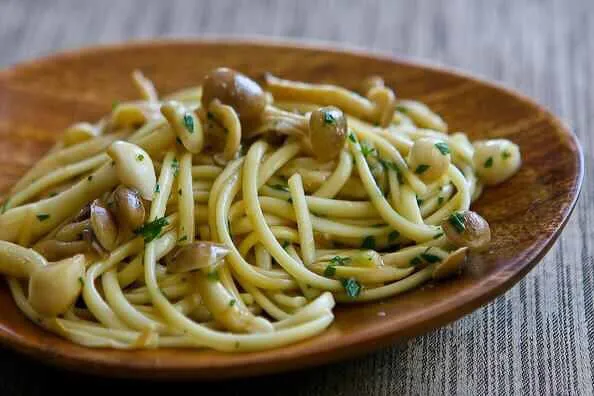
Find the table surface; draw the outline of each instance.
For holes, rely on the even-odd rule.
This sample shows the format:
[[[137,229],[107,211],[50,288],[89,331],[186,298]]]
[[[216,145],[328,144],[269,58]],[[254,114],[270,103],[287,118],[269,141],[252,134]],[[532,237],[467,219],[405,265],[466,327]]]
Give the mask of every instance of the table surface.
[[[0,0],[0,68],[60,50],[96,44],[151,37],[192,37],[208,34],[277,36],[302,40],[322,40],[413,57],[457,68],[503,83],[538,100],[571,126],[580,139],[586,155],[586,180],[575,212],[555,247],[531,273],[505,295],[453,324],[404,343],[355,360],[288,374],[216,384],[193,384],[192,390],[201,394],[243,394],[251,390],[269,394],[327,395],[460,394],[593,394],[594,336],[594,285],[592,227],[588,226],[592,216],[594,184],[587,180],[591,170],[590,152],[594,144],[590,130],[594,125],[594,0],[505,0],[339,1],[311,0],[289,1],[255,0],[170,1],[147,0],[129,1],[64,1]],[[38,394],[60,389],[107,391],[132,386],[137,391],[179,389],[171,384],[102,379],[47,367],[7,350],[0,350],[0,395]]]

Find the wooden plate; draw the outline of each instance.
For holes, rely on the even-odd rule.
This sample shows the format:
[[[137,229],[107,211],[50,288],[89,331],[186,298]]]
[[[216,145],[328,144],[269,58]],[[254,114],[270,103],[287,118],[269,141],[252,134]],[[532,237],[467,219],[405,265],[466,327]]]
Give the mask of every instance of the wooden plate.
[[[0,341],[5,345],[53,364],[100,374],[131,377],[217,379],[283,371],[333,361],[379,348],[411,336],[418,335],[457,319],[486,303],[510,288],[538,262],[554,243],[575,205],[583,175],[583,158],[577,138],[549,112],[529,99],[496,85],[454,72],[379,55],[290,44],[231,41],[165,41],[129,44],[91,49],[63,54],[24,64],[0,73],[0,191],[6,191],[47,149],[62,129],[77,120],[94,120],[110,110],[112,101],[136,98],[129,76],[134,67],[141,69],[155,82],[159,92],[166,93],[199,82],[206,71],[217,66],[230,66],[257,78],[268,70],[280,76],[304,81],[331,82],[355,89],[362,78],[371,74],[381,75],[400,97],[423,100],[443,116],[453,131],[465,131],[472,139],[506,137],[520,145],[524,161],[521,171],[507,183],[487,190],[474,207],[491,223],[493,241],[489,251],[473,258],[464,275],[452,281],[436,284],[382,302],[338,307],[334,324],[323,335],[285,348],[255,353],[229,354],[207,351],[172,349],[137,351],[85,349],[48,333],[28,321],[16,307],[6,286],[0,286]]]

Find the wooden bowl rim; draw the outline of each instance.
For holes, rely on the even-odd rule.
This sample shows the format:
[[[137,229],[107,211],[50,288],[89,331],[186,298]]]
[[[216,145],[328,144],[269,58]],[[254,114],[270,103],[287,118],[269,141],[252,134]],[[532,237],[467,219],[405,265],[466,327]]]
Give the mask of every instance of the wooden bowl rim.
[[[37,59],[28,60],[0,71],[0,81],[9,81],[13,74],[53,63],[94,54],[153,48],[167,45],[188,46],[233,46],[244,45],[269,48],[322,51],[336,55],[345,54],[371,60],[377,60],[407,67],[426,70],[460,78],[483,86],[514,98],[541,112],[574,154],[576,174],[572,174],[571,199],[558,214],[562,219],[549,233],[540,245],[533,244],[526,250],[520,265],[505,273],[505,277],[482,280],[486,288],[478,292],[467,293],[455,304],[440,305],[433,310],[431,315],[422,315],[417,319],[423,322],[431,321],[424,331],[431,330],[458,319],[485,304],[509,289],[531,270],[551,248],[573,212],[580,194],[584,176],[584,155],[579,141],[573,132],[544,106],[500,83],[495,83],[452,67],[439,65],[415,58],[387,53],[344,44],[317,40],[304,41],[253,36],[244,37],[212,35],[198,38],[172,38],[128,41],[94,46],[64,51]],[[218,370],[216,378],[199,375],[199,379],[214,380],[292,370],[289,364],[299,357],[299,367],[307,367],[338,360],[382,347],[394,341],[392,326],[389,320],[382,325],[376,325],[372,331],[346,335],[333,344],[302,350],[295,354],[283,354],[282,349],[270,350],[276,354],[264,363],[259,359],[250,359],[250,353],[240,354],[245,358],[230,364],[214,365],[196,359],[194,364],[180,365],[168,361],[167,366],[157,367],[139,360],[132,364],[121,365],[117,360],[109,358],[109,351],[104,352],[101,359],[88,359],[86,354],[69,353],[4,330],[0,329],[0,343],[15,350],[34,356],[53,364],[75,370],[119,377],[133,377],[151,379],[173,378],[184,379],[197,379],[195,375],[204,370]],[[226,375],[220,370],[229,367],[246,366],[252,364],[262,364],[263,368],[251,368],[245,375],[233,370],[232,374]],[[397,340],[420,334],[406,329],[398,334]],[[180,350],[180,353],[193,353],[189,350]]]

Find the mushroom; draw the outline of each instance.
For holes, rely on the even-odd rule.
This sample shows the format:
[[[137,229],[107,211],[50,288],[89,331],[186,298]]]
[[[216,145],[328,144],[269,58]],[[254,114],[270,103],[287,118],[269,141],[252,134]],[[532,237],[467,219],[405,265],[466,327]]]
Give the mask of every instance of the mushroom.
[[[455,275],[459,274],[465,261],[468,248],[466,247],[462,247],[449,254],[446,259],[439,262],[434,269],[432,273],[432,278],[438,280],[444,279]]]
[[[90,221],[87,217],[87,219],[67,224],[63,227],[56,233],[55,238],[59,241],[69,242],[78,240],[82,239],[83,232],[90,227]]]
[[[63,142],[66,147],[91,139],[99,135],[100,133],[99,129],[89,123],[85,122],[80,122],[82,123],[77,123],[69,127],[64,133],[62,139]]]
[[[181,246],[177,249],[166,256],[167,270],[172,273],[187,272],[199,269],[207,269],[211,272],[217,268],[221,261],[230,251],[225,245],[204,241],[198,241]]]
[[[474,211],[455,212],[442,222],[442,227],[448,241],[456,247],[467,247],[473,250],[479,251],[485,249],[489,244],[491,237],[490,227],[486,220]]]
[[[475,142],[473,159],[474,167],[481,181],[488,185],[494,185],[499,184],[506,180],[515,174],[521,165],[521,157],[518,145],[506,139],[496,139],[492,140]]]
[[[96,199],[91,203],[90,210],[90,220],[91,228],[96,239],[103,248],[108,251],[112,251],[117,245],[118,229],[116,221],[111,213],[100,199]]]
[[[61,261],[47,265],[38,269],[33,272],[30,278],[28,288],[28,300],[35,311],[44,316],[49,317],[54,317],[64,313],[72,306],[80,294],[84,282],[85,268],[85,255],[79,254]]]
[[[152,160],[146,151],[134,144],[122,141],[116,141],[108,148],[107,153],[114,161],[117,175],[122,184],[138,191],[144,199],[151,201],[156,185],[156,176]]]
[[[62,259],[78,254],[88,252],[90,248],[90,244],[86,240],[66,241],[61,241],[53,239],[49,239],[38,242],[32,248],[48,260],[53,261]]]
[[[344,146],[348,132],[348,127],[346,118],[344,114],[340,109],[330,106],[318,108],[309,114],[304,115],[296,114],[285,111],[269,106],[266,110],[264,118],[265,120],[263,127],[258,130],[257,133],[263,133],[269,131],[274,131],[281,134],[290,135],[300,138],[307,151],[308,151],[321,161],[328,161],[338,157]]]
[[[231,106],[236,112],[241,123],[242,128],[248,130],[256,127],[260,124],[262,115],[266,106],[266,96],[259,84],[243,74],[234,70],[227,68],[216,68],[208,73],[203,79],[201,103],[204,109],[208,109],[213,100],[218,99],[222,104]]]
[[[124,227],[131,230],[134,230],[140,227],[144,224],[146,212],[144,205],[138,192],[122,185],[119,185],[114,191],[112,196],[113,200],[113,210],[120,226]]]
[[[202,125],[192,110],[180,102],[174,101],[169,101],[161,106],[160,110],[162,114],[167,120],[173,131],[187,150],[194,154],[198,153],[202,150],[204,143],[204,134]]]
[[[47,265],[46,259],[36,251],[7,241],[0,241],[0,273],[4,275],[20,278],[28,278],[34,271]]]
[[[447,171],[451,162],[449,147],[446,143],[440,140],[432,138],[422,138],[415,141],[410,150],[407,161],[410,169],[424,181],[429,182],[435,181],[444,175]]]

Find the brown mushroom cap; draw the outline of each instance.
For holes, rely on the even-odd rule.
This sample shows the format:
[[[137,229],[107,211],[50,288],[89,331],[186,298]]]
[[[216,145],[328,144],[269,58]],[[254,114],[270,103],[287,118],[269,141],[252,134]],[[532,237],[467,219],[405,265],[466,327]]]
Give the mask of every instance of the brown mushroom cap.
[[[336,158],[344,147],[348,131],[347,121],[342,111],[335,107],[329,106],[327,107],[322,107],[313,111],[310,116],[309,123],[309,137],[312,151],[319,160],[326,161]]]
[[[141,198],[138,192],[122,185],[120,185],[113,191],[113,209],[116,215],[119,224],[129,229],[134,230],[143,225],[145,218],[145,208]]]
[[[33,246],[33,249],[43,256],[49,261],[61,260],[79,253],[87,253],[90,249],[90,244],[86,241],[82,240],[70,241],[60,241],[51,239],[47,239],[39,242]]]
[[[250,129],[259,125],[266,103],[266,97],[264,92],[257,82],[238,72],[228,68],[217,68],[208,73],[204,78],[202,86],[202,96],[201,100],[203,108],[207,108],[212,100],[217,99],[222,103],[233,107],[239,117],[243,129]]]
[[[166,256],[167,268],[169,272],[187,272],[199,269],[204,269],[208,268],[211,272],[230,251],[225,245],[204,241],[196,241],[196,242],[181,246],[177,250]]]
[[[450,243],[457,247],[467,247],[473,250],[482,250],[486,248],[490,242],[491,236],[490,227],[486,220],[477,213],[472,211],[465,211],[452,214],[442,222],[442,227],[447,238]]]
[[[90,212],[91,227],[94,235],[97,240],[104,249],[111,251],[117,246],[118,227],[113,216],[101,200],[97,199],[91,203]]]

